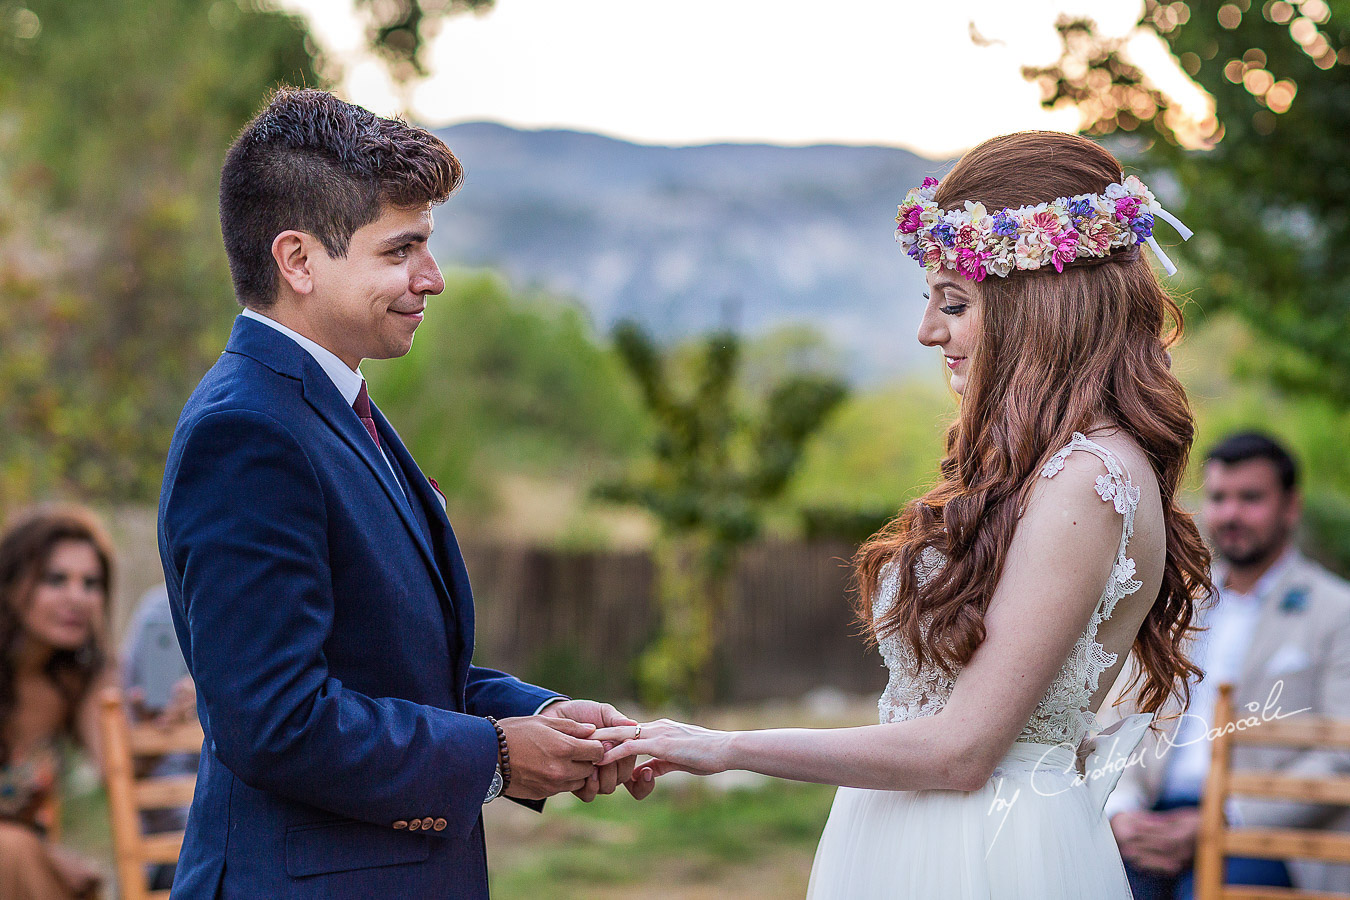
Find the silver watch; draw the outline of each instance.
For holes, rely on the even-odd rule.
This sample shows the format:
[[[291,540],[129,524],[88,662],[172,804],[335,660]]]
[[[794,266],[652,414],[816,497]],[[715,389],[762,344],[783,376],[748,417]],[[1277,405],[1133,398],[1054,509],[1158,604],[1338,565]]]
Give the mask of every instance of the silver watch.
[[[484,800],[484,804],[490,802],[500,796],[504,786],[504,781],[499,762],[494,770],[487,794]]]

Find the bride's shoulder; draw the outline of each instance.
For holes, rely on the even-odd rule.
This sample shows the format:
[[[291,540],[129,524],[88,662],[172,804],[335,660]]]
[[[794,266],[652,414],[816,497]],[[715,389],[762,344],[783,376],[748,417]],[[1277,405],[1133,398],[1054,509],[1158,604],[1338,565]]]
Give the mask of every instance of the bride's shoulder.
[[[1093,472],[1100,474],[1104,472],[1113,477],[1117,477],[1141,487],[1152,486],[1156,480],[1149,457],[1137,440],[1127,431],[1115,425],[1104,424],[1084,433],[1075,433],[1070,442],[1058,450],[1043,468],[1041,474],[1045,476],[1056,476],[1060,468],[1071,468],[1082,474]]]

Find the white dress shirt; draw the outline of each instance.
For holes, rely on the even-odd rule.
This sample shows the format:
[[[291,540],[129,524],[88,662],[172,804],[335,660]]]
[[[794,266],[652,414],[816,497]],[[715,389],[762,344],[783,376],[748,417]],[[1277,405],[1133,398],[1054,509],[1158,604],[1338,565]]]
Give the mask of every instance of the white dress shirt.
[[[1213,574],[1217,598],[1206,619],[1207,630],[1199,635],[1189,655],[1194,663],[1206,672],[1204,679],[1192,688],[1190,709],[1174,735],[1163,784],[1163,794],[1199,796],[1207,776],[1211,755],[1210,743],[1206,738],[1207,731],[1212,726],[1218,685],[1237,682],[1253,640],[1263,605],[1293,556],[1292,548],[1287,550],[1258,580],[1249,593],[1239,593],[1225,586],[1227,569],[1217,565]]]

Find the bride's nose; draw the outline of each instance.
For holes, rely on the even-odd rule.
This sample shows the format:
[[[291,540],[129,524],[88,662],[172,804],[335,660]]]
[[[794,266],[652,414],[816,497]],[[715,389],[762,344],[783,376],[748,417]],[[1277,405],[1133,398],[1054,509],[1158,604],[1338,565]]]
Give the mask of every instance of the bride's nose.
[[[917,339],[923,345],[929,347],[938,347],[948,342],[950,335],[945,323],[945,316],[930,307],[926,308],[917,333]]]

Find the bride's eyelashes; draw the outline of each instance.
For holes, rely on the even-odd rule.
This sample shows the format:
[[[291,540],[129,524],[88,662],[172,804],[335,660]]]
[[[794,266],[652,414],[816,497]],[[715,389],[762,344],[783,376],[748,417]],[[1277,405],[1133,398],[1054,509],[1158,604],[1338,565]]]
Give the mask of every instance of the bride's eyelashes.
[[[968,304],[962,303],[953,303],[938,307],[938,310],[946,315],[952,316],[956,316],[960,315],[966,311]],[[931,299],[930,292],[925,291],[921,293],[926,302]]]

